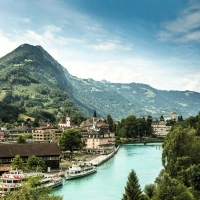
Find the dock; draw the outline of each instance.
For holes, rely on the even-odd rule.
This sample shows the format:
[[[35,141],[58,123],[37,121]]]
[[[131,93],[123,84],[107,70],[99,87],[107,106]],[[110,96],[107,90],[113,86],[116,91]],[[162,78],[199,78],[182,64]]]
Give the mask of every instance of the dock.
[[[99,166],[100,165],[111,158],[118,150],[119,149],[119,145],[114,151],[109,154],[105,155],[101,155],[90,161],[87,163],[94,165],[95,166]]]

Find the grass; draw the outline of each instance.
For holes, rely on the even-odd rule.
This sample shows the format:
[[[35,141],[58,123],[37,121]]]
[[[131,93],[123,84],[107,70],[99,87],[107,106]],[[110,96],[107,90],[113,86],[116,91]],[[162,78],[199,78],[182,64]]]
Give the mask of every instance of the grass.
[[[35,121],[35,118],[33,118],[23,114],[19,114],[18,118],[19,120],[22,119],[26,121],[27,119],[31,119],[31,121]]]

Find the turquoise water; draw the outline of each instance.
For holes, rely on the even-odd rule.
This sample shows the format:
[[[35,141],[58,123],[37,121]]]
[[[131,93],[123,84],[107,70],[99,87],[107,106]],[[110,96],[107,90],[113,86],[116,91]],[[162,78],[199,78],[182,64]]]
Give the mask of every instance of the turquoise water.
[[[153,183],[155,178],[156,178],[162,168],[161,161],[162,148],[161,148],[160,144],[153,144],[141,145],[123,145],[115,155],[109,160],[100,166],[99,165],[97,173],[92,174],[88,176],[77,179],[65,181],[64,185],[58,188],[54,191],[54,195],[62,195],[64,200],[93,200],[91,199],[100,200],[121,200],[127,181],[127,178],[131,170],[134,169],[137,175],[140,183],[142,190],[146,184]]]

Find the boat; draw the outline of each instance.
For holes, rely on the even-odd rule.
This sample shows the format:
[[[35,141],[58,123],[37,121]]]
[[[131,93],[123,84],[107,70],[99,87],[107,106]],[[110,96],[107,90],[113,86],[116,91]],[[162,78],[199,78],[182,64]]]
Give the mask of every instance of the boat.
[[[68,180],[77,178],[81,177],[86,176],[92,173],[97,172],[97,168],[95,166],[89,165],[91,166],[86,165],[82,166],[75,164],[72,165],[72,166],[68,168],[65,172],[65,179]]]
[[[3,174],[0,179],[3,180],[0,183],[0,197],[5,197],[8,192],[13,191],[19,189],[22,185],[21,181],[25,179],[25,177],[22,171],[17,169],[15,170],[11,170],[8,172]]]
[[[40,187],[49,188],[54,188],[59,186],[63,184],[63,178],[61,177],[57,174],[45,174],[47,175],[43,175],[45,176],[39,181]]]

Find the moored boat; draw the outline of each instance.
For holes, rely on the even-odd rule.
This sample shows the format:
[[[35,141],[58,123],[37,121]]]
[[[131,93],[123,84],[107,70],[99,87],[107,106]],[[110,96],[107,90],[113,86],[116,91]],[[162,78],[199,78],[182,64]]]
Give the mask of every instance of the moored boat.
[[[38,182],[42,185],[40,187],[50,188],[54,188],[59,186],[63,184],[63,178],[56,174],[47,174]]]
[[[21,181],[26,178],[25,177],[22,171],[20,170],[11,170],[8,172],[3,174],[1,178],[2,181],[0,183],[0,196],[6,196],[7,193],[11,191],[19,189],[22,186]]]
[[[87,166],[82,166],[75,164],[72,165],[72,166],[68,168],[65,172],[65,176],[66,180],[73,179],[81,177],[86,176],[92,173],[97,172],[97,168],[96,167],[91,165],[89,166],[85,165]]]

